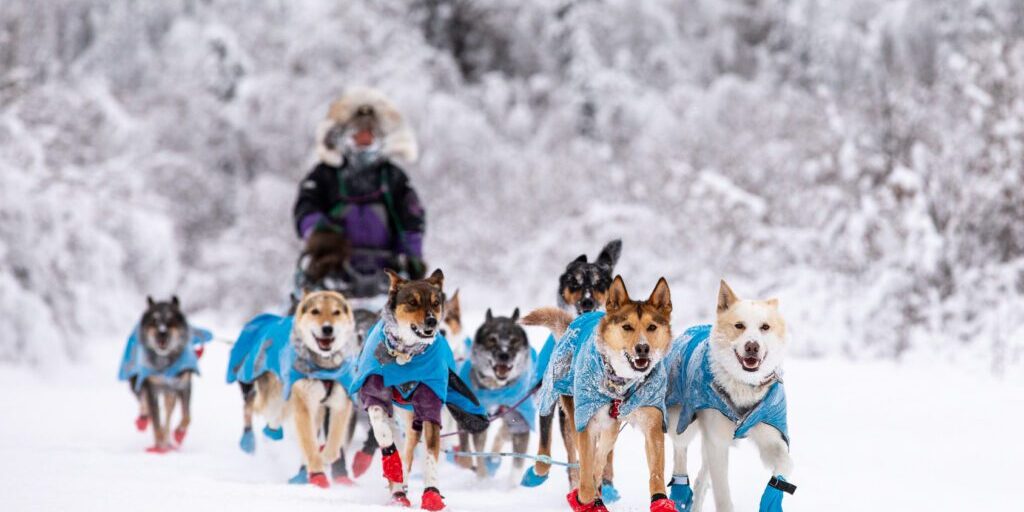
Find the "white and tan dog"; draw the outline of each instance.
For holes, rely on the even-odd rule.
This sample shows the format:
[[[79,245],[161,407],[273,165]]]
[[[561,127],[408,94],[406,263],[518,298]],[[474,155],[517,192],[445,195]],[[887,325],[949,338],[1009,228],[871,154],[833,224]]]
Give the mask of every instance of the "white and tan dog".
[[[758,447],[762,460],[773,475],[761,499],[760,512],[781,512],[782,492],[792,493],[796,487],[786,481],[792,470],[792,463],[789,453],[785,396],[780,374],[786,348],[786,324],[779,311],[777,299],[763,300],[741,300],[723,280],[718,295],[716,320],[713,326],[698,326],[689,329],[673,343],[672,354],[666,359],[670,372],[667,402],[674,450],[674,472],[670,495],[680,511],[700,511],[709,483],[713,491],[717,512],[730,512],[734,510],[729,488],[728,469],[729,448],[734,439],[749,437]],[[687,447],[699,433],[702,439],[702,465],[693,491],[690,490],[687,466]]]
[[[352,310],[345,298],[336,292],[320,291],[306,294],[296,308],[289,346],[283,349],[290,352],[282,359],[281,378],[273,372],[263,373],[256,381],[256,396],[253,408],[267,418],[270,426],[278,426],[285,417],[292,416],[311,484],[323,487],[329,486],[323,467],[338,458],[343,442],[348,439],[352,402],[345,389],[352,377],[352,358],[358,351],[358,342]],[[325,446],[321,451],[317,438],[325,415],[329,415]]]

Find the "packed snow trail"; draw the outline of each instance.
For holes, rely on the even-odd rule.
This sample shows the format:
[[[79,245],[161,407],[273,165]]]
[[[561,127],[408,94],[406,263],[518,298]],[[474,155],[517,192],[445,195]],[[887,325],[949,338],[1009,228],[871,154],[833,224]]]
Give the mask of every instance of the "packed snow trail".
[[[194,382],[192,425],[182,449],[164,456],[143,453],[153,440],[150,432],[138,433],[132,425],[138,410],[126,384],[115,379],[123,339],[96,340],[82,365],[36,370],[0,366],[0,411],[0,509],[7,511],[41,510],[212,511],[383,511],[388,497],[377,462],[353,487],[333,486],[327,490],[284,483],[299,467],[299,452],[289,427],[283,442],[271,443],[258,434],[256,455],[246,455],[237,447],[241,429],[241,398],[237,387],[223,384],[228,345],[213,343],[200,362],[204,374]],[[918,510],[938,511],[1004,510],[1019,502],[1019,461],[1024,459],[1024,444],[1016,439],[1017,421],[1024,413],[1024,385],[968,375],[952,367],[840,362],[835,360],[789,360],[785,368],[797,492],[783,500],[786,512]],[[442,465],[441,488],[451,511],[566,511],[564,470],[555,469],[547,484],[533,490],[519,487],[506,459],[496,478],[484,481],[447,463]],[[648,510],[646,461],[639,432],[627,427],[620,439],[615,457],[616,484],[624,499],[609,508],[615,512]],[[751,442],[740,442],[729,463],[737,511],[754,511],[768,477]],[[415,467],[409,494],[417,507],[423,486]],[[698,449],[691,449],[691,474],[696,474]],[[555,457],[564,460],[559,440],[555,440]]]

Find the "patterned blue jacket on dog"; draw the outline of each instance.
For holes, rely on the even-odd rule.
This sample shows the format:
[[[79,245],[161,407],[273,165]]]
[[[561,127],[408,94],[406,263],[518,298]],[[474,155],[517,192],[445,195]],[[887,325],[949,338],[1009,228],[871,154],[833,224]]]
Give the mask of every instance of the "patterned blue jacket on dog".
[[[690,328],[674,341],[670,353],[664,361],[670,369],[670,385],[666,400],[668,406],[682,405],[676,433],[682,433],[695,418],[697,411],[711,408],[719,411],[737,425],[734,437],[738,439],[746,436],[750,429],[759,423],[764,423],[778,429],[788,445],[789,441],[787,424],[785,391],[781,381],[774,382],[762,401],[744,415],[739,413],[713,383],[709,354],[710,325],[698,325]]]
[[[604,314],[600,312],[590,312],[579,316],[570,325],[564,334],[555,341],[552,335],[545,347],[552,345],[551,353],[543,379],[540,393],[540,413],[546,416],[552,414],[555,406],[558,402],[561,395],[571,395],[573,387],[573,365],[574,357],[587,337],[592,335]]]
[[[138,391],[146,377],[158,375],[168,378],[174,378],[187,371],[199,374],[198,359],[196,352],[196,347],[200,347],[212,339],[212,333],[208,330],[196,327],[189,327],[189,343],[176,360],[164,370],[155,370],[149,364],[146,357],[144,344],[139,342],[139,329],[137,325],[128,338],[119,369],[118,380],[128,380],[133,377],[138,377],[133,388]]]
[[[248,383],[254,382],[259,376],[267,372],[272,372],[281,380],[286,401],[290,396],[291,389],[296,381],[307,378],[337,382],[347,392],[352,383],[354,375],[354,358],[348,358],[337,368],[330,369],[320,368],[307,361],[299,360],[291,339],[291,334],[294,317],[289,316],[284,317],[270,314],[261,314],[246,324],[232,348],[227,371],[227,383],[238,381]]]
[[[610,381],[605,361],[597,345],[597,322],[588,320],[579,327],[578,338],[585,340],[576,354],[571,374],[573,379],[572,393],[575,405],[575,426],[578,431],[582,432],[590,420],[598,410],[614,401],[619,400],[617,417],[623,418],[641,407],[655,407],[661,410],[663,418],[663,430],[668,428],[665,418],[665,396],[667,385],[667,373],[660,361],[644,378],[629,382],[618,387]],[[596,316],[598,321],[604,316],[604,312],[590,313]],[[569,327],[570,331],[577,322],[573,321]]]

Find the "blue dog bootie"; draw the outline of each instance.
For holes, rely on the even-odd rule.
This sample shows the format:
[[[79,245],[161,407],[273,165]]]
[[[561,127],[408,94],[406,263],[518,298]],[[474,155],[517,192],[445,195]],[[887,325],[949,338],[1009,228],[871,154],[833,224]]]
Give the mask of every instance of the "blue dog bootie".
[[[670,497],[676,506],[677,512],[688,512],[692,510],[693,494],[687,475],[673,475],[670,485]]]
[[[786,481],[780,474],[771,478],[765,489],[760,501],[759,512],[783,512],[782,505],[782,501],[784,493],[792,494],[796,491],[796,486]]]
[[[610,480],[603,480],[600,489],[600,496],[603,503],[614,503],[620,499],[620,495],[619,493]]]
[[[245,428],[239,442],[239,446],[242,451],[249,454],[253,454],[256,448],[255,443],[255,437],[253,432],[251,428]]]
[[[283,427],[279,427],[276,429],[271,428],[268,423],[263,430],[263,434],[268,438],[275,441],[280,441],[283,437]]]
[[[530,466],[524,474],[521,481],[521,486],[526,487],[538,487],[547,481],[549,475],[540,476],[535,473],[533,466]]]
[[[300,468],[296,475],[295,475],[288,480],[289,484],[308,484],[308,478],[307,469],[305,465],[300,467]]]
[[[492,477],[496,474],[501,464],[501,457],[487,457],[483,459],[488,476]]]

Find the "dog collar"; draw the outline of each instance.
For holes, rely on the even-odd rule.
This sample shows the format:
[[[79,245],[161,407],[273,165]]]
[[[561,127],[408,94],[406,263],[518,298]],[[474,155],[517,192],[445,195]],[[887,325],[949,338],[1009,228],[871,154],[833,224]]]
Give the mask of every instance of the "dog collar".
[[[615,374],[613,369],[608,362],[605,356],[602,353],[601,358],[604,371],[604,386],[609,392],[615,396],[622,397],[626,395],[630,388],[640,381],[640,378],[634,379],[627,379]]]
[[[409,362],[415,356],[424,352],[428,346],[426,343],[418,343],[407,350],[403,350],[400,345],[397,345],[393,340],[397,338],[393,334],[388,326],[385,326],[384,330],[383,343],[385,348],[390,356],[394,358],[399,365],[403,365]]]

